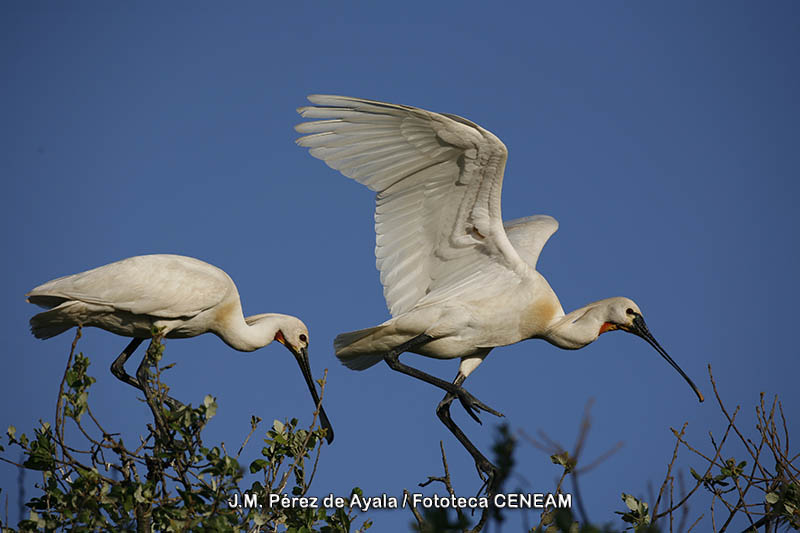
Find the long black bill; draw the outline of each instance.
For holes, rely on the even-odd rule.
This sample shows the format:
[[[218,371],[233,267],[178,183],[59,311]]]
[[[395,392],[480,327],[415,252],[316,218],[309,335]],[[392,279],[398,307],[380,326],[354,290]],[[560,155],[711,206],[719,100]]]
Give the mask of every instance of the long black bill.
[[[331,444],[334,438],[334,434],[332,426],[322,406],[310,369],[307,350],[306,348],[302,348],[297,354],[292,350],[300,367],[316,406],[319,410],[319,415],[321,426],[327,430],[326,435],[327,442]]]
[[[652,335],[646,325],[642,316],[637,314],[633,321],[633,326],[629,331],[644,339],[659,352],[659,353],[687,382],[691,386],[698,398],[700,402],[704,401],[703,395],[692,381],[659,344]]]

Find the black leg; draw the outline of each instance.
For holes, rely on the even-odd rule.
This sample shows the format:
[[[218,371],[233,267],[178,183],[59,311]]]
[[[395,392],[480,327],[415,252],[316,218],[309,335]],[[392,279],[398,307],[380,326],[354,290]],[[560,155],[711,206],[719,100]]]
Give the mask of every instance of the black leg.
[[[143,341],[145,339],[137,338],[133,338],[131,341],[118,357],[114,361],[111,366],[111,370],[112,374],[122,381],[142,391],[139,381],[135,378],[126,373],[124,365],[130,357]]]
[[[487,495],[490,499],[494,494],[495,487],[494,482],[496,478],[497,467],[490,462],[471,442],[457,425],[452,420],[450,414],[450,405],[457,395],[447,392],[442,400],[438,405],[436,409],[436,413],[438,417],[470,454],[474,460],[480,476],[487,488]],[[466,377],[460,371],[452,384],[460,388]]]
[[[479,409],[499,417],[503,415],[484,404],[460,386],[463,379],[458,383],[451,383],[399,362],[399,355],[431,341],[433,337],[422,334],[394,348],[384,355],[384,360],[392,369],[424,381],[444,390],[453,397],[457,397],[471,417],[480,424],[481,422],[477,415]]]
[[[145,389],[141,383],[146,383],[146,379],[144,382],[128,374],[125,370],[124,365],[130,357],[141,344],[145,340],[141,338],[133,338],[127,346],[111,365],[111,371],[113,375],[122,381],[146,393]],[[184,406],[182,403],[168,396],[165,401],[174,411]],[[137,378],[141,370],[141,364],[137,371]],[[144,355],[143,362],[147,359],[147,355]]]

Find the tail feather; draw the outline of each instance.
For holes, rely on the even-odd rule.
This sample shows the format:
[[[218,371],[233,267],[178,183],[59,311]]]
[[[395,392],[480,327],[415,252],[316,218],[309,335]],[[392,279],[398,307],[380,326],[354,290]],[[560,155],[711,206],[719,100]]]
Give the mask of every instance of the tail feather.
[[[67,302],[54,308],[37,314],[32,317],[29,322],[32,334],[37,338],[42,339],[46,339],[60,334],[77,325],[78,321],[70,312],[74,306],[74,302]],[[31,302],[38,304],[40,302]]]
[[[37,338],[42,339],[47,339],[60,334],[68,330],[76,324],[70,323],[56,322],[50,321],[50,317],[43,317],[43,315],[47,315],[49,312],[45,312],[36,315],[30,319],[30,326],[32,334]]]
[[[383,351],[379,352],[372,352],[358,349],[357,343],[384,328],[386,326],[378,326],[370,328],[343,333],[337,336],[334,341],[334,347],[337,358],[347,367],[354,370],[363,370],[376,364],[382,360],[384,355]]]

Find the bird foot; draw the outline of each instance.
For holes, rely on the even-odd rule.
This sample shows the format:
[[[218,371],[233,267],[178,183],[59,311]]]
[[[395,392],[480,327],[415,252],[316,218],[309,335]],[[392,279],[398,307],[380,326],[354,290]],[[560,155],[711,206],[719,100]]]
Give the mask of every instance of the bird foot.
[[[486,489],[486,496],[490,499],[494,496],[496,488],[495,483],[497,479],[497,467],[483,457],[480,457],[475,460],[476,467],[480,478],[483,482],[476,495],[477,498]]]
[[[482,425],[481,421],[477,415],[478,411],[481,410],[499,417],[504,417],[503,414],[491,408],[486,405],[460,386],[458,386],[455,393],[464,408],[471,417],[477,422]],[[481,469],[479,466],[479,472]]]

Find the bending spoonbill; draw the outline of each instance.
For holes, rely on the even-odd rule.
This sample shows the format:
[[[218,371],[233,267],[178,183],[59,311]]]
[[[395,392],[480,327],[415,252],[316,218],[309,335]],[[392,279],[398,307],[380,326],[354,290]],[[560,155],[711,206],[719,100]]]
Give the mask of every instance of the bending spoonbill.
[[[111,371],[117,378],[143,391],[143,377],[137,371],[138,380],[125,372],[124,364],[141,343],[152,336],[153,327],[164,328],[166,338],[187,338],[209,332],[214,333],[233,349],[246,352],[257,350],[277,340],[295,356],[319,412],[321,426],[327,429],[326,438],[330,444],[333,439],[333,430],[320,401],[310,370],[307,351],[309,340],[308,329],[302,321],[294,316],[272,313],[244,317],[238,291],[234,282],[223,270],[195,258],[163,254],[135,256],[80,273],[59,278],[36,287],[26,295],[28,302],[50,309],[32,317],[30,323],[33,336],[42,339],[50,338],[78,325],[98,327],[133,339],[111,365]]]
[[[302,118],[313,119],[295,127],[303,136],[296,141],[313,156],[377,193],[375,217],[377,267],[392,318],[376,327],[340,334],[334,341],[336,356],[350,369],[363,370],[383,360],[393,369],[420,379],[447,391],[436,414],[472,455],[481,474],[487,473],[489,486],[496,470],[451,420],[448,406],[456,396],[478,423],[477,409],[498,415],[461,387],[463,381],[480,365],[493,348],[539,337],[563,349],[577,349],[588,345],[605,332],[621,329],[644,338],[687,381],[702,402],[703,395],[649,332],[638,306],[628,298],[616,297],[595,302],[567,314],[545,278],[535,270],[537,259],[546,241],[556,230],[559,224],[549,216],[538,215],[503,223],[501,216],[501,188],[507,153],[505,145],[492,133],[464,118],[406,106],[341,96],[315,95],[308,97],[314,105],[297,109]],[[450,383],[399,362],[399,355],[405,351],[440,359],[461,358],[457,377]]]

